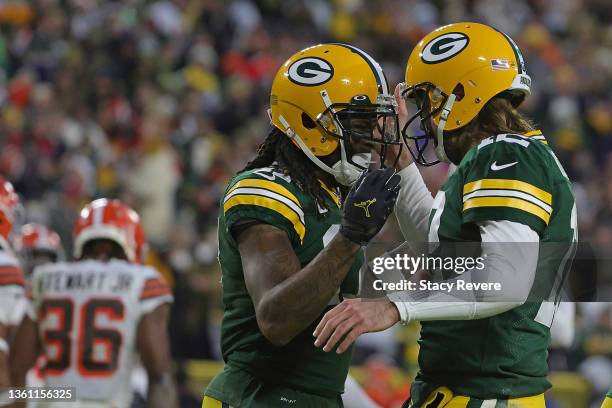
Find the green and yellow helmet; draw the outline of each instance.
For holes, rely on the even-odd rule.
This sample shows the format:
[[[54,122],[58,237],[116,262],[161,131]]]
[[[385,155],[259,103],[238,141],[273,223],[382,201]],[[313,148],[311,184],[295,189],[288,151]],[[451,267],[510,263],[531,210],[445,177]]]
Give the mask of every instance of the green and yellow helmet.
[[[291,139],[317,166],[334,176],[339,183],[346,185],[351,184],[370,163],[370,154],[351,152],[349,141],[363,139],[385,145],[399,142],[399,130],[396,111],[396,102],[390,93],[385,76],[379,64],[362,50],[349,45],[334,43],[316,45],[302,50],[293,55],[281,66],[273,81],[270,99],[270,114],[272,124]],[[331,167],[326,164],[319,158],[333,154],[340,147],[340,160]]]
[[[522,54],[512,39],[502,32],[483,24],[468,22],[463,22],[443,26],[426,35],[415,47],[409,57],[406,69],[403,95],[411,102],[417,105],[418,112],[401,131],[405,139],[414,139],[415,147],[408,146],[416,161],[424,165],[430,165],[438,162],[425,162],[423,154],[429,139],[434,139],[436,155],[439,161],[449,161],[443,147],[443,131],[452,131],[465,126],[473,120],[489,100],[502,92],[506,92],[516,108],[530,94],[531,80],[526,71]],[[407,135],[408,125],[418,116],[423,121],[432,119],[436,130],[435,135]],[[423,125],[426,133],[428,127]]]

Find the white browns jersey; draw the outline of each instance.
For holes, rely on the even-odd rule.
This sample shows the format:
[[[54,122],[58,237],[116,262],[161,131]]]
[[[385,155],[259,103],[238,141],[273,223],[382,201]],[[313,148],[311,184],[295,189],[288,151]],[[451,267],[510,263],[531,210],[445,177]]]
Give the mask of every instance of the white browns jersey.
[[[9,252],[0,249],[0,324],[7,326],[18,326],[25,313],[27,306],[27,300],[25,295],[24,286],[25,282],[22,270],[16,257]]]
[[[173,301],[170,290],[156,270],[152,268],[119,260],[104,261],[86,260],[77,262],[48,264],[35,269],[32,280],[32,299],[28,314],[38,325],[39,335],[46,361],[43,371],[44,384],[49,387],[75,386],[79,406],[129,407],[132,398],[131,375],[137,357],[136,342],[137,327],[142,317],[151,312],[161,304]]]

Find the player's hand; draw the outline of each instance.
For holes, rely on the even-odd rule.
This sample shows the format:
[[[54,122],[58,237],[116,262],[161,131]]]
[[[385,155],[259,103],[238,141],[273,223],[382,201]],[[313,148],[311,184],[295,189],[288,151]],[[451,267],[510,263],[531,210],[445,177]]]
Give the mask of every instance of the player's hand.
[[[382,169],[364,172],[354,184],[349,192],[344,204],[344,211],[340,229],[340,233],[352,241],[359,244],[367,244],[382,228],[393,209],[399,190],[400,175],[395,174],[395,169]]]
[[[326,313],[316,328],[313,334],[316,338],[314,345],[318,347],[323,346],[324,351],[329,352],[342,340],[336,351],[339,354],[347,350],[354,341],[363,333],[381,331],[393,326],[400,318],[397,308],[389,300],[375,300],[347,299]]]

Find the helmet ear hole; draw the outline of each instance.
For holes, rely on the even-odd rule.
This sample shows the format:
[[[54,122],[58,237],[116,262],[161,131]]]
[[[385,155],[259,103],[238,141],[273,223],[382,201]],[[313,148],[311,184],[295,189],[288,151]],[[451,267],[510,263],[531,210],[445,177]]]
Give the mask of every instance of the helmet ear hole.
[[[316,128],[316,123],[304,112],[302,112],[301,116],[302,124],[305,128],[309,129],[313,129]]]
[[[452,92],[452,94],[456,95],[456,101],[461,101],[465,95],[465,93],[464,86],[460,83],[458,83],[455,87]]]

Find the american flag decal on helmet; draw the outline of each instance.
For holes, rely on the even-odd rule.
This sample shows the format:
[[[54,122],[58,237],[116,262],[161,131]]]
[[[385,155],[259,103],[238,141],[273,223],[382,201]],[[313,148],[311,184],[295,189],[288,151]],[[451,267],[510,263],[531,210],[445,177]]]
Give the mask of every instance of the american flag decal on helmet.
[[[505,70],[510,69],[510,65],[508,60],[506,59],[493,59],[489,62],[491,63],[491,68],[494,70]]]

